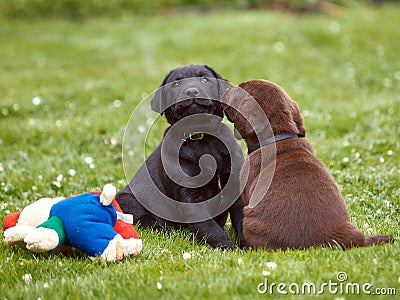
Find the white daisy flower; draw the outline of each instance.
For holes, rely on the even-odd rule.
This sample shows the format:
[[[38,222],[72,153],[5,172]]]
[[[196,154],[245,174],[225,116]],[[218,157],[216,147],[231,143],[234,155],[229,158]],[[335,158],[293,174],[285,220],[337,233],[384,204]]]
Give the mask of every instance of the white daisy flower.
[[[265,266],[271,270],[275,270],[277,268],[277,264],[274,262],[268,262],[265,264],[267,265]]]
[[[30,274],[24,274],[22,278],[24,282],[30,282],[32,279],[32,275]]]
[[[57,182],[61,182],[63,178],[63,175],[61,174],[59,174],[56,179]]]
[[[271,273],[268,271],[262,271],[262,275],[265,276],[265,277],[270,275]]]
[[[121,100],[117,99],[113,101],[113,106],[117,108],[121,106]]]
[[[33,105],[38,106],[36,105],[40,105],[42,100],[41,97],[37,96],[35,96],[32,100]]]
[[[60,188],[61,187],[61,183],[58,181],[53,181],[52,184],[57,187]]]
[[[84,162],[88,164],[92,164],[93,162],[93,158],[89,156],[84,158]]]

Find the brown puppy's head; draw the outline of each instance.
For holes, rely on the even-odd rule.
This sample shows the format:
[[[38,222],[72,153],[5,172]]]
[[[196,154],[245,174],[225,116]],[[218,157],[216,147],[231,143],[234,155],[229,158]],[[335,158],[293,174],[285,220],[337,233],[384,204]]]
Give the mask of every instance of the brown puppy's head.
[[[286,133],[293,133],[297,134],[301,137],[305,136],[304,122],[299,110],[297,103],[291,99],[283,89],[277,85],[267,80],[251,80],[240,84],[239,87],[228,89],[222,97],[224,111],[228,119],[234,123],[235,131],[235,137],[239,139],[242,138],[247,140],[256,138],[267,134],[271,137],[270,128],[271,126],[274,135]]]

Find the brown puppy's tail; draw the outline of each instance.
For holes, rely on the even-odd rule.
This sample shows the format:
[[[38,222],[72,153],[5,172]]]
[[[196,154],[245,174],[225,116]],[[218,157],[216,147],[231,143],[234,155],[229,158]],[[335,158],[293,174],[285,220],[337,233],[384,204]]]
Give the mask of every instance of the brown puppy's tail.
[[[376,235],[365,237],[364,245],[362,246],[367,246],[379,244],[385,243],[394,242],[394,238],[391,237],[391,236],[379,234],[376,234]]]
[[[365,247],[373,245],[381,244],[385,243],[394,242],[394,238],[390,236],[386,235],[378,234],[366,237],[364,235],[355,225],[349,222],[343,222],[338,226],[334,232],[330,236],[333,240],[343,248],[348,248],[356,246],[357,247]]]

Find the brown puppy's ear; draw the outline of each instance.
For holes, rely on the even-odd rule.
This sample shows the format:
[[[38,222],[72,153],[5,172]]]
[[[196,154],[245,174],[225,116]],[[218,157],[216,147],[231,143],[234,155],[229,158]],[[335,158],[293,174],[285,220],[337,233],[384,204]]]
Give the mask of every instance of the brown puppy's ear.
[[[234,123],[236,116],[237,111],[233,108],[235,100],[234,95],[234,90],[237,89],[233,87],[225,90],[225,91],[221,98],[222,107],[225,115],[230,122]]]
[[[227,104],[223,102],[222,101],[222,105],[224,113],[227,118],[231,123],[235,123],[235,121],[237,118],[237,110],[233,108]],[[235,126],[234,128],[234,137],[239,140],[243,138],[241,136],[240,134],[237,130]]]
[[[243,139],[247,139],[253,137],[261,137],[265,135],[269,137],[271,133],[269,121],[265,113],[262,108],[254,97],[249,95],[249,97],[242,99],[239,105],[239,113],[238,113],[241,117],[241,121],[235,123],[235,127],[240,134]]]
[[[298,131],[297,134],[301,137],[305,137],[306,129],[305,131],[304,120],[301,114],[297,103],[293,100],[291,100],[292,112],[293,119],[297,126]]]
[[[164,110],[166,109],[165,104],[163,92],[163,86],[166,85],[168,78],[172,72],[171,70],[164,78],[160,86],[156,91],[151,101],[151,109],[156,112],[161,114],[162,115]]]
[[[265,115],[255,99],[247,92],[240,87],[230,88],[224,93],[222,98],[224,111],[230,121],[234,123],[235,132],[234,133],[236,139],[244,139],[262,132],[265,128]]]

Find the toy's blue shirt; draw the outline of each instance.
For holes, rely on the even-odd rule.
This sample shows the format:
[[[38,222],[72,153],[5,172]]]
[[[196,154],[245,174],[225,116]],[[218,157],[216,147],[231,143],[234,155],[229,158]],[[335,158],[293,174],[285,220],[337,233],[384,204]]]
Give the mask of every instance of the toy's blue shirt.
[[[87,193],[69,198],[53,205],[50,211],[50,217],[53,216],[60,218],[63,223],[67,237],[67,241],[72,246],[92,256],[101,255],[111,241],[116,235],[114,228],[117,218],[116,210],[113,205],[103,206],[100,202],[100,195],[96,194]]]

